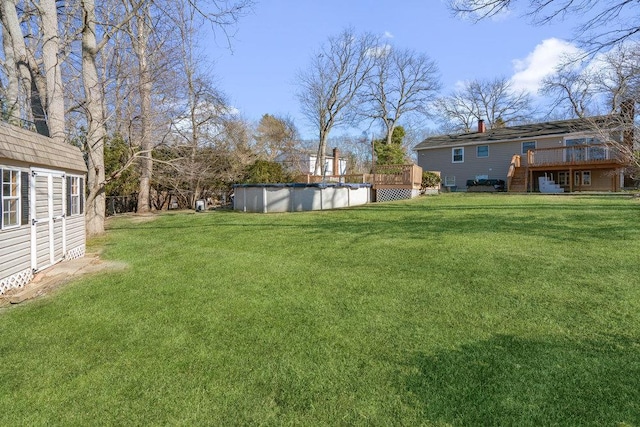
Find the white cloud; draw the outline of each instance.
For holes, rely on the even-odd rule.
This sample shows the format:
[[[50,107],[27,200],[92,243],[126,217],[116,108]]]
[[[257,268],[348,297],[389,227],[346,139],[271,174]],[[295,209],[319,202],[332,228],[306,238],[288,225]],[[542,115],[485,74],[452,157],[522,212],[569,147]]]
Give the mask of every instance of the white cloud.
[[[377,58],[381,58],[386,56],[390,53],[391,49],[391,45],[386,44],[378,46],[368,49],[367,54],[367,55],[372,56]]]
[[[512,87],[517,90],[525,90],[534,95],[536,95],[541,85],[542,80],[555,72],[557,66],[565,60],[569,56],[574,56],[580,53],[580,49],[576,46],[566,41],[555,38],[550,38],[543,41],[534,48],[533,52],[529,53],[526,58],[513,60],[514,74],[511,79]]]
[[[394,35],[389,31],[385,31],[383,36],[384,38],[388,38],[389,39],[394,38]]]

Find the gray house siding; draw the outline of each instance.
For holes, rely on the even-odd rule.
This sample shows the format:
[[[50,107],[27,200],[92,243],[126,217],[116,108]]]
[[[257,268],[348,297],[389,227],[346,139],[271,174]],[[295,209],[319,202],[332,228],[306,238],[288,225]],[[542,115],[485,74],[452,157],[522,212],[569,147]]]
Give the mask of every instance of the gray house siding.
[[[515,154],[521,155],[521,165],[526,166],[527,156],[523,151],[523,143],[534,142],[537,149],[558,147],[563,145],[565,137],[552,136],[554,137],[541,137],[511,141],[482,142],[478,143],[418,150],[418,165],[425,170],[441,171],[443,186],[447,180],[451,181],[455,176],[455,187],[460,188],[466,188],[466,181],[474,179],[478,176],[485,176],[489,179],[500,179],[506,181],[511,160]],[[453,148],[464,148],[464,161],[460,163],[453,163]],[[488,157],[477,157],[477,146],[488,146]]]

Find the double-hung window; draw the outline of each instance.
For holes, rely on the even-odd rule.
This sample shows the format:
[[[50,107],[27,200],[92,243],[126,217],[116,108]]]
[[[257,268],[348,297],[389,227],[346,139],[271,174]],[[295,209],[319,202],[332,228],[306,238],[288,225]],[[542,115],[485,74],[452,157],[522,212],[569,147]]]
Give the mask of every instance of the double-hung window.
[[[476,147],[476,152],[477,158],[484,158],[489,157],[489,146],[487,145],[481,145]]]
[[[20,183],[21,185],[20,173],[18,170],[6,169],[2,169],[2,187],[0,196],[1,200],[1,228],[7,228],[17,226],[19,226],[21,217],[20,214],[21,210],[20,209]]]
[[[452,163],[463,163],[464,161],[464,148],[460,147],[458,147],[452,149]]]
[[[534,141],[529,141],[527,142],[523,142],[522,145],[522,154],[525,155],[527,154],[529,150],[535,150],[536,148],[536,142]]]
[[[82,196],[83,188],[83,180],[81,177],[73,176],[67,176],[67,216],[82,214],[83,212],[83,200]]]

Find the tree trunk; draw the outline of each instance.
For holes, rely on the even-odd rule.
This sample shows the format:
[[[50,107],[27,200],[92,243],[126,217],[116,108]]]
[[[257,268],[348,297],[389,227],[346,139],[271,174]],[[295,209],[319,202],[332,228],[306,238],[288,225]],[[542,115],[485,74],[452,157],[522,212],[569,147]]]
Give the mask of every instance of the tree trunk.
[[[319,143],[318,150],[316,158],[316,162],[314,170],[314,175],[323,176],[325,172],[326,152],[327,137],[327,133],[321,131],[319,137]]]
[[[50,134],[45,119],[42,98],[45,98],[44,87],[35,80],[38,66],[33,63],[27,50],[17,13],[15,1],[9,0],[1,0],[1,6],[2,22],[10,36],[13,48],[14,64],[8,64],[8,67],[15,67],[20,80],[18,89],[23,91],[28,102],[23,113],[35,123],[38,132],[44,135]],[[19,118],[25,118],[21,114]]]
[[[14,44],[11,35],[7,27],[8,27],[4,10],[4,1],[1,7],[0,5],[0,18],[2,21],[2,39],[5,58],[7,78],[6,99],[2,113],[7,116],[5,119],[9,119],[11,117],[19,116],[19,104],[18,100],[19,92],[19,84],[18,71],[16,67],[16,58],[14,52]]]
[[[104,233],[105,203],[105,191],[104,146],[106,131],[104,124],[104,102],[96,64],[97,47],[95,27],[95,7],[94,0],[82,0],[83,13],[82,44],[82,73],[86,104],[88,128],[85,151],[88,158],[88,176],[87,185],[89,192],[87,199],[86,225],[88,236]]]
[[[60,62],[58,56],[60,49],[60,39],[58,31],[58,22],[56,5],[55,0],[40,0],[40,10],[42,23],[43,45],[43,62],[45,71],[46,85],[46,104],[47,120],[50,136],[55,140],[59,142],[65,142],[65,127],[64,116],[65,112],[63,87],[62,82]]]
[[[152,153],[153,144],[152,137],[152,123],[151,100],[152,85],[150,69],[148,62],[149,24],[148,20],[149,16],[149,7],[148,4],[141,9],[141,13],[137,17],[137,39],[134,45],[139,64],[139,88],[141,101],[140,110],[141,117],[140,164],[140,181],[138,199],[138,213],[144,213],[149,212],[151,208],[150,199],[150,194],[153,164]]]

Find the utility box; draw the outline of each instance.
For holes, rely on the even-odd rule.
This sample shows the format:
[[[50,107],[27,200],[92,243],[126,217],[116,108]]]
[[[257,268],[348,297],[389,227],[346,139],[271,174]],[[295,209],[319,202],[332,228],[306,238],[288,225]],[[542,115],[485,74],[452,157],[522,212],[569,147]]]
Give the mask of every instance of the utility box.
[[[204,212],[206,209],[206,204],[204,200],[197,200],[196,202],[196,206],[195,208],[196,212]]]

